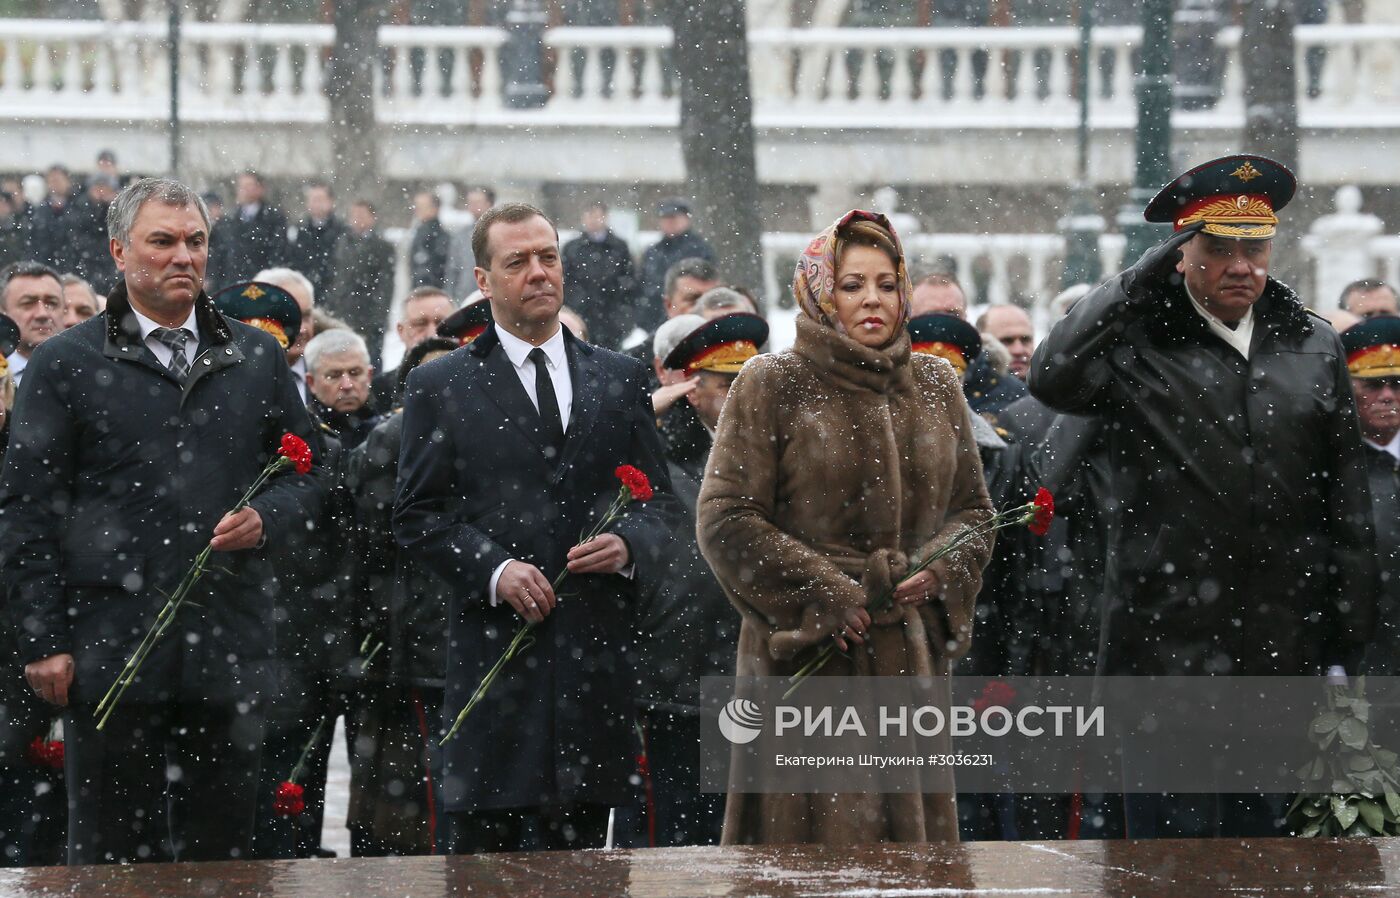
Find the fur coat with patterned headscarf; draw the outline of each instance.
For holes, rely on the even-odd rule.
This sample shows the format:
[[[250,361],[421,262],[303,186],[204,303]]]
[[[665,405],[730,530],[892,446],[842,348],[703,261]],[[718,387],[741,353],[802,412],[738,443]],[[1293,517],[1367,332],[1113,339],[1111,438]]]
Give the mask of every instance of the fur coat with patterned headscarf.
[[[992,517],[970,417],[957,375],[944,359],[912,354],[906,329],[909,288],[902,263],[898,269],[904,312],[895,339],[884,348],[867,348],[838,331],[833,302],[837,229],[858,216],[888,226],[883,216],[853,211],[815,240],[799,263],[794,289],[802,309],[793,350],[754,358],[739,373],[723,410],[698,501],[699,546],[742,618],[736,669],[739,679],[791,675],[835,632],[844,609],[867,605],[901,579],[911,564],[960,532]],[[724,830],[725,844],[910,842],[958,839],[952,776],[942,767],[925,783],[924,794],[729,794]],[[925,605],[900,605],[875,615],[864,646],[853,646],[850,659],[836,655],[821,676],[924,676],[945,674],[972,638],[973,605],[992,543],[990,535],[931,565],[943,589]],[[744,771],[734,770],[730,781],[744,781]]]

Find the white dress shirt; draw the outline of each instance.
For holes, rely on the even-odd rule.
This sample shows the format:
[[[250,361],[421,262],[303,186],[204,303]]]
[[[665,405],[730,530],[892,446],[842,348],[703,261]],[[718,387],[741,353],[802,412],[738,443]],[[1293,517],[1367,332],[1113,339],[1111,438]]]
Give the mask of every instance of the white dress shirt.
[[[568,366],[562,325],[552,337],[539,346],[545,353],[548,372],[555,391],[564,430],[568,429],[573,401],[572,382]],[[538,412],[539,405],[536,390],[536,365],[528,356],[535,346],[507,332],[497,325],[496,333],[503,348],[530,400]],[[497,585],[505,567],[516,559],[512,559],[500,564],[493,572],[488,585],[488,602],[493,607],[498,604]],[[630,578],[636,569],[631,562],[619,573]]]
[[[1186,293],[1196,311],[1205,319],[1211,331],[1233,348],[1247,361],[1250,357],[1250,349],[1254,324],[1253,306],[1251,306],[1233,330],[1205,309],[1203,305],[1192,295],[1190,289],[1186,287]]]
[[[163,366],[169,367],[173,354],[172,350],[153,335],[154,331],[162,325],[144,315],[132,305],[131,310],[137,319],[144,342]],[[191,370],[198,353],[199,335],[195,308],[192,304],[187,320],[179,327],[189,331],[191,336],[186,340],[184,351]]]
[[[9,372],[15,385],[18,386],[22,378],[25,369],[28,363],[28,359],[17,350],[6,357]]]
[[[307,390],[306,376],[307,372],[305,357],[302,356],[293,364],[289,366],[302,401],[305,405],[309,400]]]
[[[564,432],[568,430],[573,397],[571,376],[568,367],[563,333],[561,325],[552,337],[539,346],[545,352],[548,371],[556,396]],[[498,326],[496,332],[503,348],[530,400],[538,412],[539,405],[536,389],[536,378],[535,363],[528,358],[535,346],[507,332]]]
[[[1364,442],[1373,448],[1390,454],[1398,461],[1400,461],[1400,431],[1388,443],[1384,445],[1376,443],[1363,437]]]

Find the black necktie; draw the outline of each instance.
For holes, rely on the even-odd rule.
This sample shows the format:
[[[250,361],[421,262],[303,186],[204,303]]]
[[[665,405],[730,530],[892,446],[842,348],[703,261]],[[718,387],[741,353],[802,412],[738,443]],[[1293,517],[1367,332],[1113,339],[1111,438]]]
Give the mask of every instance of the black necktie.
[[[564,439],[564,428],[555,390],[547,366],[547,357],[541,348],[536,347],[530,351],[528,358],[535,364],[536,397],[541,423],[541,430],[547,445],[557,450],[562,446]]]

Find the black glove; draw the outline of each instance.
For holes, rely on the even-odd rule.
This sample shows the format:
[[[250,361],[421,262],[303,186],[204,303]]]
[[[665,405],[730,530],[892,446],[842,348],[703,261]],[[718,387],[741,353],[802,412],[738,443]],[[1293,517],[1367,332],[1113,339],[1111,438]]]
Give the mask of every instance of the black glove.
[[[1125,294],[1132,300],[1140,301],[1146,298],[1154,288],[1166,284],[1173,285],[1181,282],[1182,277],[1175,267],[1182,257],[1181,247],[1199,233],[1205,226],[1205,221],[1198,221],[1184,228],[1145,252],[1137,262],[1126,271],[1122,283]]]

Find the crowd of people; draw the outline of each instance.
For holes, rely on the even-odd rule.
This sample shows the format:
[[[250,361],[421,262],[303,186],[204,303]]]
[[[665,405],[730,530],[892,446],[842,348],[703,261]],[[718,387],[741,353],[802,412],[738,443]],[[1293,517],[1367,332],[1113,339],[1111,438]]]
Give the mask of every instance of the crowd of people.
[[[565,245],[542,210],[471,190],[469,226],[446,228],[433,192],[414,196],[410,291],[392,299],[394,253],[361,200],[342,223],[329,184],[307,184],[305,217],[291,227],[250,171],[226,213],[182,183],[99,172],[76,194],[67,171],[50,169],[48,201],[30,210],[2,191],[18,257],[0,275],[4,472],[0,479],[0,577],[6,615],[0,647],[0,844],[6,864],[319,857],[332,731],[343,720],[349,750],[351,852],[363,856],[573,847],[1277,833],[1274,797],[956,794],[951,780],[923,795],[707,794],[699,788],[702,676],[790,676],[833,639],[841,648],[828,675],[1393,674],[1395,511],[1400,496],[1400,310],[1390,285],[1358,280],[1329,324],[1266,274],[1278,212],[1293,195],[1292,173],[1260,156],[1231,156],[1199,166],[1167,186],[1146,212],[1176,233],[1121,275],[1066,291],[1053,305],[1060,317],[1041,345],[1024,309],[993,305],[974,320],[953,272],[912,272],[887,218],[853,210],[815,238],[797,264],[797,341],[789,352],[765,352],[770,330],[751,291],[729,281],[678,199],[659,207],[663,237],[636,265],[599,204],[586,209],[581,236]],[[92,712],[205,545],[218,560],[102,728]],[[1046,485],[1062,511],[1044,539],[1008,529],[911,574],[915,560]],[[283,473],[233,511],[286,433],[307,441],[315,462],[307,474]],[[608,518],[620,464],[643,472],[648,493]],[[523,624],[530,637],[484,696],[473,696]],[[403,361],[378,371],[391,302]],[[105,243],[77,236],[99,220]],[[443,741],[469,701],[472,717]]]

